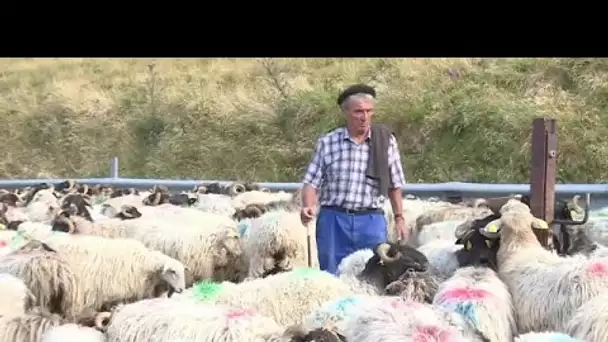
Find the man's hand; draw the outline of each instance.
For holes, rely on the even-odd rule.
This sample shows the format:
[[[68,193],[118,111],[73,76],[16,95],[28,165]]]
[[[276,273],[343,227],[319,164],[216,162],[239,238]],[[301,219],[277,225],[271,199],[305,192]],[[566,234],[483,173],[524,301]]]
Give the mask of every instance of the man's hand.
[[[306,226],[316,215],[316,208],[312,207],[305,207],[301,209],[301,214],[300,212],[301,220],[302,224]]]
[[[407,232],[405,226],[405,222],[403,216],[396,216],[395,219],[395,228],[397,232],[398,236],[398,239],[404,243],[406,242],[409,237],[409,232]]]

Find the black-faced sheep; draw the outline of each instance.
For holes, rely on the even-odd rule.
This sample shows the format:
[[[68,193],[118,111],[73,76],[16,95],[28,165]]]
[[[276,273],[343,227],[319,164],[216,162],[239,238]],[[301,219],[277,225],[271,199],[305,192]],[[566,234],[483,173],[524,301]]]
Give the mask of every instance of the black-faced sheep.
[[[420,272],[425,272],[428,267],[428,261],[423,254],[410,246],[393,243],[381,243],[374,250],[374,255],[367,261],[363,270],[359,273],[348,273],[340,274],[339,278],[344,282],[350,286],[352,291],[359,294],[378,295],[382,295],[388,285],[400,279],[402,275],[409,271]]]

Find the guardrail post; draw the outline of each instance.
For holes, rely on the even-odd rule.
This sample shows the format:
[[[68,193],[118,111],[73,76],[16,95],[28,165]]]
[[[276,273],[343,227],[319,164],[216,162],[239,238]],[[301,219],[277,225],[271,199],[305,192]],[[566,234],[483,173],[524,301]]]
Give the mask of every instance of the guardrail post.
[[[548,222],[554,221],[555,188],[556,175],[557,139],[556,119],[537,118],[533,120],[531,151],[532,153],[530,183],[530,204],[531,214]],[[545,230],[533,230],[542,246],[548,246],[549,231]]]
[[[113,178],[115,179],[119,178],[119,162],[118,157],[113,157],[111,161],[109,178]]]

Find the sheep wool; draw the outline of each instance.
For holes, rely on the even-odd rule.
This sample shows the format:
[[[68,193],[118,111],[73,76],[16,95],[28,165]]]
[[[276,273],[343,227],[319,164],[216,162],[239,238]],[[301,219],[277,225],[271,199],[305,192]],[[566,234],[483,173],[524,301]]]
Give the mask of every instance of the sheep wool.
[[[286,327],[301,324],[307,315],[320,307],[326,302],[342,296],[354,295],[347,285],[332,275],[324,271],[304,268],[272,275],[265,278],[259,278],[237,284],[228,282],[216,283],[205,281],[198,284],[178,295],[173,296],[171,300],[179,300],[194,301],[203,303],[229,306],[255,310],[260,314],[273,319],[279,324]]]
[[[499,231],[501,241],[497,256],[499,275],[511,293],[515,311],[515,319],[519,333],[525,333],[533,331],[562,331],[576,310],[591,298],[603,293],[608,293],[608,258],[590,259],[584,256],[576,255],[563,258],[541,246],[532,230],[532,226],[547,229],[547,224],[528,213],[514,212],[504,213],[501,218],[490,223],[480,230],[485,234]]]
[[[27,314],[10,318],[4,317],[0,317],[0,341],[5,342],[36,342],[40,341],[43,335],[52,328],[61,325],[64,321],[61,316],[57,315],[41,314],[43,313],[35,311]]]
[[[405,300],[411,300],[416,302],[431,303],[438,289],[438,283],[435,277],[428,272],[418,272],[408,271],[400,276],[399,279],[386,286],[385,290],[385,294],[394,296],[398,296]]]
[[[608,340],[608,294],[603,294],[591,299],[576,310],[565,330],[570,336],[589,342],[602,342]]]
[[[77,302],[80,291],[76,276],[69,264],[60,254],[41,250],[21,251],[29,246],[28,244],[10,254],[0,258],[0,273],[5,273],[10,274],[22,280],[27,287],[31,290],[33,295],[36,299],[34,305],[40,307],[53,313],[58,313],[67,316],[72,316]]]
[[[21,279],[9,274],[0,274],[0,316],[5,318],[17,316],[25,314],[29,304],[35,299],[28,288]]]
[[[362,295],[354,295],[352,296],[348,296],[340,297],[334,300],[326,302],[322,306],[310,313],[304,321],[303,326],[306,331],[313,331],[317,329],[326,329],[339,334],[344,335],[345,331],[344,322],[349,314],[357,307],[370,300],[375,300],[379,297]]]
[[[360,274],[364,270],[366,265],[368,261],[374,254],[371,249],[362,249],[354,252],[342,259],[338,267],[338,276],[347,275],[355,276]]]
[[[429,263],[429,272],[435,276],[440,281],[447,279],[452,276],[459,266],[459,264],[456,253],[463,248],[463,245],[456,245],[453,241],[441,240],[436,240],[423,245],[417,248],[422,253],[426,256]]]
[[[114,310],[113,314],[101,314],[111,318],[106,322],[97,326],[106,332],[107,342],[158,342],[175,341],[242,342],[269,341],[277,341],[283,335],[284,329],[271,319],[260,315],[251,309],[234,308],[190,302],[176,301],[164,298],[155,298],[119,306]]]
[[[258,278],[276,268],[287,270],[298,267],[306,267],[308,263],[307,230],[302,224],[298,213],[281,210],[268,212],[257,218],[252,220],[248,236],[244,244],[245,250],[249,260],[249,269],[248,278]],[[313,267],[318,268],[318,261],[315,235],[311,234],[311,258]],[[309,225],[314,228],[314,221]]]
[[[514,339],[514,342],[591,342],[591,340],[588,341],[584,340],[577,339],[563,333],[555,332],[530,332],[519,336]]]
[[[445,312],[426,304],[400,300],[381,299],[376,301],[371,301],[357,308],[355,312],[346,319],[345,328],[346,341],[353,342],[404,341],[439,341],[462,342],[490,342],[478,332],[472,329],[456,314]]]
[[[511,342],[516,328],[513,313],[511,295],[504,284],[493,270],[483,267],[469,267],[459,268],[451,278],[440,284],[439,289],[433,301],[433,305],[451,312],[458,313],[473,327],[481,332],[493,342]]]
[[[85,327],[70,323],[62,325],[56,326],[45,332],[40,342],[105,342],[105,337],[103,333],[93,328]]]

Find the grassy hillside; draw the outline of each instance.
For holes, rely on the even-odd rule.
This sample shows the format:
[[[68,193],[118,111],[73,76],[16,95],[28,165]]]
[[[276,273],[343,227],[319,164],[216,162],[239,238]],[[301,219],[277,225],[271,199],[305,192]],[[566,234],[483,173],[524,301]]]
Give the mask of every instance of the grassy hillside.
[[[567,182],[600,182],[608,177],[608,59],[337,59],[155,60],[96,60],[10,59],[0,61],[0,131],[4,139],[4,158],[0,159],[0,177],[85,177],[106,176],[111,156],[120,156],[121,175],[126,177],[228,179],[279,181],[299,181],[318,135],[341,123],[335,100],[341,87],[358,82],[367,82],[376,86],[379,96],[376,120],[391,124],[397,133],[409,182],[469,181],[484,182],[526,182],[528,178],[531,122],[535,116],[556,117],[559,129],[559,180]]]

